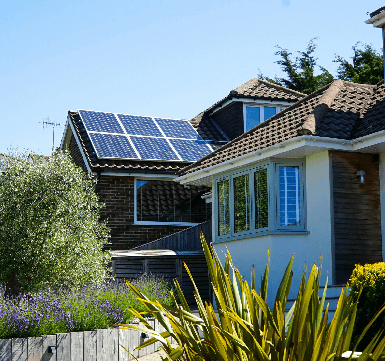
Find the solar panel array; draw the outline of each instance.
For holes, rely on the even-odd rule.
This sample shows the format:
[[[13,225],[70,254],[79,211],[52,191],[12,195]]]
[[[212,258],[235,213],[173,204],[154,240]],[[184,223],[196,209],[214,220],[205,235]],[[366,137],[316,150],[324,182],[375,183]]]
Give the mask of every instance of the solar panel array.
[[[119,114],[79,110],[79,114],[98,157],[99,158],[128,159],[166,161],[196,161],[213,151],[209,145],[197,139],[201,139],[196,131],[188,121],[184,120],[156,118]]]

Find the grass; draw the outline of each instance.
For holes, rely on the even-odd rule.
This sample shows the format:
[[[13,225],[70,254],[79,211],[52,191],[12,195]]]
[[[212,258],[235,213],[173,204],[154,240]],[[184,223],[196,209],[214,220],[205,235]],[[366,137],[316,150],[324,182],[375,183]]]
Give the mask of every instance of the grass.
[[[140,312],[146,311],[143,305],[135,299],[134,295],[125,283],[110,282],[102,285],[95,285],[73,290],[63,289],[54,291],[50,290],[34,294],[22,294],[16,299],[5,296],[5,288],[0,286],[0,338],[26,337],[46,335],[65,332],[90,330],[100,328],[106,328],[119,323],[128,323],[133,317],[128,308],[132,307]],[[145,275],[133,282],[144,294],[152,300],[158,300],[163,303],[172,304],[169,285],[164,279],[150,275]]]

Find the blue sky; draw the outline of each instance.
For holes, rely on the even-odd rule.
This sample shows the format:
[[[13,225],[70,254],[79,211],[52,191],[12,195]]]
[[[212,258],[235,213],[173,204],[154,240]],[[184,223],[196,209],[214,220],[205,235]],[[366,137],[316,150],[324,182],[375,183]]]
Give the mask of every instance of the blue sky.
[[[44,129],[40,123],[46,118],[63,125],[55,129],[55,146],[60,143],[68,110],[83,109],[172,118],[191,118],[223,97],[232,89],[258,75],[259,71],[269,76],[282,75],[274,55],[276,44],[291,51],[303,50],[310,39],[317,37],[317,55],[320,64],[335,73],[336,65],[333,61],[335,54],[348,58],[352,56],[351,47],[358,41],[371,44],[378,50],[382,48],[381,31],[364,23],[369,13],[384,5],[382,1],[373,0],[369,2],[357,1],[254,0],[188,1],[124,0],[96,1],[69,0],[41,1],[16,1],[3,3],[0,18],[0,78],[1,82],[0,95],[1,116],[0,153],[12,148],[25,149],[42,154],[50,154],[52,145],[52,128]]]

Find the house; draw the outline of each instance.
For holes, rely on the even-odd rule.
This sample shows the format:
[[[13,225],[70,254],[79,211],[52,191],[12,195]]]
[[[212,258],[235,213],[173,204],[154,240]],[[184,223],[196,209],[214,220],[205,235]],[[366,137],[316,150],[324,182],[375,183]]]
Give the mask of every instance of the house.
[[[243,276],[248,277],[253,265],[257,275],[263,275],[269,249],[271,259],[270,277],[270,298],[275,293],[291,255],[295,253],[292,296],[297,292],[304,265],[319,264],[322,255],[322,284],[337,285],[346,283],[356,263],[372,263],[384,260],[385,248],[383,239],[385,234],[385,96],[383,83],[375,85],[362,85],[338,80],[308,95],[199,160],[181,170],[177,179],[183,185],[212,187],[213,220],[212,237],[214,246],[218,254],[224,256],[227,248],[230,252],[235,265]],[[369,22],[385,30],[385,7],[371,14]]]
[[[101,217],[108,219],[108,224],[111,229],[111,238],[109,246],[110,250],[127,250],[169,235],[211,219],[212,215],[209,190],[206,186],[184,186],[174,181],[179,171],[220,147],[255,125],[301,99],[304,95],[267,82],[254,79],[233,90],[223,99],[189,121],[178,119],[166,119],[82,110],[69,111],[60,149],[68,151],[75,163],[97,179],[96,190],[105,206]]]

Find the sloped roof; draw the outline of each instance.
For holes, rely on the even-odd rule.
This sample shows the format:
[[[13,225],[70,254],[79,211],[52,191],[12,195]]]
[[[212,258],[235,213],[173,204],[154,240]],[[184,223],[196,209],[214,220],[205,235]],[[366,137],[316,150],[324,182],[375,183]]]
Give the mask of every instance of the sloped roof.
[[[116,159],[102,159],[98,158],[93,147],[79,114],[77,111],[69,111],[69,116],[86,157],[89,165],[93,171],[104,170],[120,170],[136,172],[139,171],[148,171],[175,172],[186,166],[186,163],[180,162],[170,162],[164,161],[160,162],[148,161],[142,161],[123,159],[122,160]]]
[[[381,95],[383,91],[380,85],[365,85],[336,80],[328,85],[308,95],[289,107],[205,157],[180,171],[180,175],[191,173],[229,160],[257,150],[262,149],[300,135],[308,135],[344,139],[352,139],[360,134],[365,135],[372,131],[366,126],[368,122],[373,122],[376,116],[375,111],[372,115],[372,108],[382,106]],[[379,118],[376,128],[385,127]]]
[[[210,115],[214,110],[222,105],[229,100],[234,98],[241,99],[253,99],[285,101],[290,102],[295,102],[305,97],[305,95],[296,91],[262,80],[254,78],[241,85],[233,90],[230,91],[228,95],[211,106],[190,120],[191,123],[196,129],[203,139],[208,140],[216,140],[210,144],[216,149],[229,141],[228,137],[212,119],[210,119]]]

